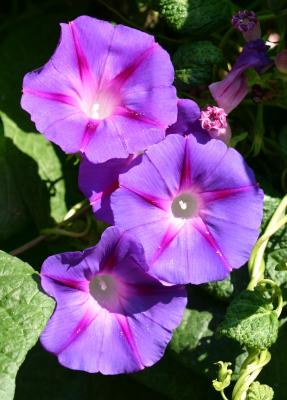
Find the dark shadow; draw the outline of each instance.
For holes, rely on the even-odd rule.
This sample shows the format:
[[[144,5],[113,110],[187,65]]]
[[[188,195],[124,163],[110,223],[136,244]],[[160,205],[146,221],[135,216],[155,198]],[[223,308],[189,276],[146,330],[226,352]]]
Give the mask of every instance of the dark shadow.
[[[222,302],[215,301],[213,297],[206,293],[203,289],[198,286],[192,285],[188,285],[188,296],[189,300],[188,309],[195,311],[193,325],[192,327],[192,320],[189,320],[189,324],[194,331],[202,332],[202,337],[199,337],[191,335],[185,345],[182,344],[182,348],[177,352],[171,347],[169,350],[173,358],[186,367],[199,374],[204,375],[210,379],[214,379],[217,375],[217,367],[213,364],[219,361],[231,361],[234,367],[236,359],[242,352],[241,346],[235,341],[224,337],[220,337],[217,333],[217,328],[224,318],[226,313],[227,305]],[[204,330],[203,327],[207,322],[208,325]]]
[[[116,399],[121,400],[144,400],[148,399],[153,400],[164,400],[165,397],[142,385],[133,381],[128,375],[110,376],[104,376],[100,374],[90,374],[79,371],[73,371],[63,367],[58,363],[56,357],[48,353],[38,343],[29,353],[17,376],[16,383],[16,387],[15,400],[89,400],[93,399],[108,400]]]
[[[133,375],[136,380],[166,395],[168,399],[187,400],[214,400],[218,399],[218,394],[213,389],[210,381],[200,374],[200,370],[191,370],[190,365],[183,365],[180,360],[176,360],[170,352],[171,351],[166,351],[165,355],[157,364],[138,373]]]
[[[55,194],[54,186],[56,182],[44,182],[39,175],[37,163],[30,157],[19,149],[10,138],[4,136],[4,130],[2,122],[0,122],[0,130],[1,152],[0,159],[2,167],[1,170],[1,193],[2,191],[1,206],[3,215],[0,219],[0,232],[4,232],[5,236],[1,234],[0,239],[7,241],[10,236],[14,235],[23,230],[33,221],[33,225],[37,228],[36,231],[46,227],[53,226],[55,222],[51,216],[50,202],[49,201]],[[29,232],[25,233],[22,243],[28,239],[30,230],[33,232],[33,229],[29,228]]]

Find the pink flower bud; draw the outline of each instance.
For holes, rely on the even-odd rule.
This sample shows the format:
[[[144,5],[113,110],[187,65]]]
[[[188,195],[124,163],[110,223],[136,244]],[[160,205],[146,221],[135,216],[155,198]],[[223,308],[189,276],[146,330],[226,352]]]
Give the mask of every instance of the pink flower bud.
[[[212,138],[219,139],[227,143],[229,140],[231,135],[231,131],[229,125],[227,121],[227,115],[223,108],[218,107],[214,106],[207,106],[203,111],[202,109],[200,119],[201,127],[207,131]]]
[[[279,71],[284,74],[287,74],[287,49],[286,49],[277,54],[277,55],[275,59],[275,64],[278,70]]]

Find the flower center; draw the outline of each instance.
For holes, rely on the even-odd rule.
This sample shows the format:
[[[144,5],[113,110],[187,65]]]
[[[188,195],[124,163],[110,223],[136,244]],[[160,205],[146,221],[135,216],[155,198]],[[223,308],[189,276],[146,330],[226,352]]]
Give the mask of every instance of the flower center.
[[[99,93],[95,96],[91,105],[87,107],[86,114],[91,118],[97,120],[102,120],[112,115],[116,107],[120,104],[120,100],[118,96],[110,91],[104,91]]]
[[[98,275],[90,281],[89,287],[90,293],[99,304],[103,307],[109,309],[113,308],[117,305],[118,301],[117,290],[117,285],[115,279],[110,275]]]
[[[171,209],[173,216],[177,218],[188,219],[193,217],[197,213],[198,207],[198,202],[196,198],[192,195],[189,193],[182,193],[182,194],[174,198],[173,203],[172,201]]]

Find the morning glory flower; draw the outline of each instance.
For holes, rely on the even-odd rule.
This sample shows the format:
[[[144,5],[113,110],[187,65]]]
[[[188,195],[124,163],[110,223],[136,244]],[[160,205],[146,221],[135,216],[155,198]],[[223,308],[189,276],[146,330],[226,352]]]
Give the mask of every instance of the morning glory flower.
[[[233,16],[231,22],[234,28],[240,32],[241,32],[246,41],[250,41],[258,39],[260,39],[261,35],[261,29],[260,24],[254,11],[242,10],[240,10]]]
[[[115,25],[86,16],[82,16],[67,24],[61,24],[61,40],[51,59],[41,68],[25,75],[21,105],[29,113],[37,128],[49,140],[57,144],[67,153],[81,152],[92,162],[104,162],[112,158],[126,158],[130,154],[141,150],[152,144],[159,142],[164,138],[166,128],[176,121],[177,110],[175,89],[172,85],[174,72],[168,53],[156,43],[153,36],[122,25]]]
[[[45,291],[56,300],[57,306],[41,337],[41,342],[46,350],[55,354],[62,365],[72,369],[94,373],[113,374],[133,372],[152,365],[161,358],[175,328],[180,323],[186,303],[185,287],[179,286],[166,287],[146,272],[148,268],[144,258],[142,246],[138,244],[128,235],[113,226],[104,232],[100,241],[97,245],[81,252],[73,252],[54,255],[45,260],[41,272],[41,284]]]
[[[200,124],[200,117],[201,113],[200,109],[198,105],[195,101],[188,99],[178,99],[177,104],[178,109],[176,122],[169,127],[166,132],[167,135],[172,134],[188,135],[192,133],[200,141],[206,142],[208,140],[208,136],[203,131]]]
[[[259,38],[258,40],[248,42],[244,47],[242,52],[238,58],[232,69],[222,81],[216,82],[209,85],[209,89],[213,97],[217,103],[218,107],[223,108],[226,114],[229,114],[244,98],[247,95],[248,91],[247,77],[245,75],[245,71],[250,68],[254,68],[258,73],[262,73],[272,63],[266,53],[269,47]]]
[[[149,273],[165,282],[173,284],[192,283],[197,284],[226,278],[232,270],[240,267],[248,260],[250,253],[259,233],[263,207],[263,192],[258,188],[253,173],[242,157],[235,149],[229,148],[220,140],[211,139],[205,144],[199,143],[193,135],[184,136],[173,134],[160,143],[152,146],[145,153],[140,164],[135,166],[125,173],[119,175],[119,188],[111,195],[111,203],[116,225],[124,229],[142,243],[150,268]]]
[[[132,162],[136,157],[135,155],[131,155],[127,158],[113,159],[109,160],[104,163],[95,164],[84,158],[80,164],[78,182],[79,187],[83,194],[88,198],[94,214],[96,218],[112,225],[114,224],[114,220],[113,213],[110,206],[110,197],[114,190],[118,189],[118,184],[119,174],[129,169]]]

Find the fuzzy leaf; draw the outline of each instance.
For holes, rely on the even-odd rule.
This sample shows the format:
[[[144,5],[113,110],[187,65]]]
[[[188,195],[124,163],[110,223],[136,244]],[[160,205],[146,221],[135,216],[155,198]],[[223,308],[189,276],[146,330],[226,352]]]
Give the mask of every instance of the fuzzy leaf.
[[[231,3],[227,0],[216,0],[218,1],[210,0],[155,0],[154,2],[156,7],[164,18],[169,26],[180,33],[186,33],[196,35],[202,35],[222,27],[231,17]]]
[[[203,285],[203,287],[205,290],[216,298],[220,300],[226,301],[229,300],[232,295],[234,291],[234,286],[231,280],[230,276],[224,280],[220,281],[211,282]]]
[[[39,290],[37,276],[33,268],[26,263],[1,251],[0,254],[0,396],[1,400],[9,400],[13,399],[15,388],[15,377],[20,366],[23,362],[29,349],[34,346],[38,338],[53,310],[54,305],[54,301]]]
[[[228,308],[225,318],[219,328],[220,334],[238,341],[242,346],[246,346],[247,348],[262,349],[269,348],[277,339],[279,324],[276,312],[273,309],[273,307],[269,300],[263,297],[260,292],[254,291],[244,291],[237,297],[234,300]]]
[[[199,344],[200,340],[204,338],[212,335],[212,331],[208,327],[212,318],[212,314],[206,311],[186,310],[184,316],[180,325],[175,331],[172,340],[171,346],[172,350],[177,353],[181,351],[185,348],[195,349]]]
[[[248,391],[247,398],[246,400],[272,400],[274,396],[274,392],[272,388],[269,386],[264,384],[260,384],[257,380],[251,384],[251,385]]]
[[[211,80],[212,68],[214,64],[220,64],[223,60],[223,55],[220,49],[208,41],[199,41],[188,44],[181,45],[174,54],[173,61],[176,72],[176,82],[185,86],[194,86],[206,83]]]

